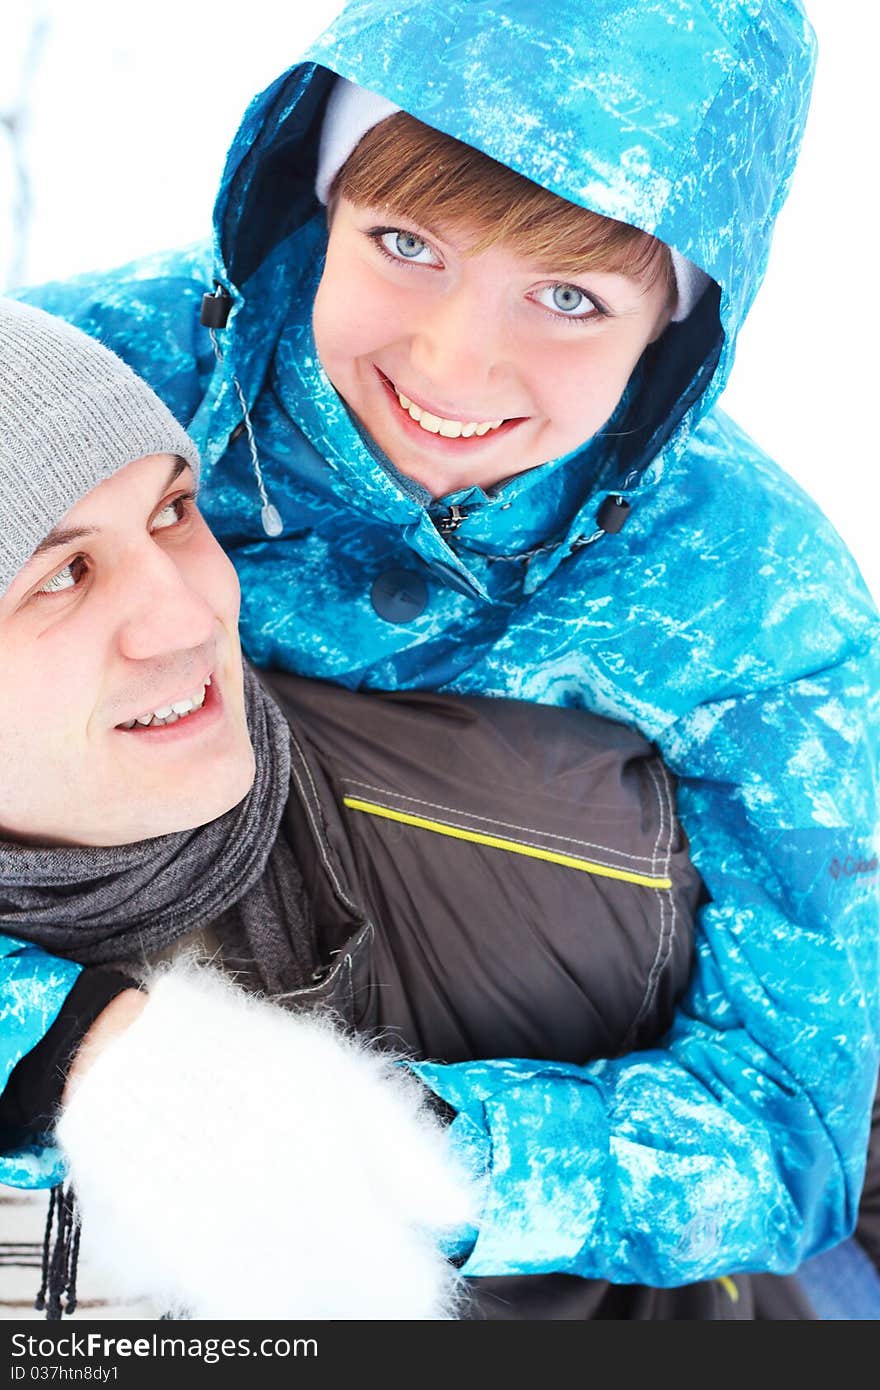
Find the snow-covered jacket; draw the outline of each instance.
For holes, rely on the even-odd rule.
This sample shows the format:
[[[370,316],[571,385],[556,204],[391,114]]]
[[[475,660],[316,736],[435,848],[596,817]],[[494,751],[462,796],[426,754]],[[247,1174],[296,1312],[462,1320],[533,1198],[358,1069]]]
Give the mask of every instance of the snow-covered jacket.
[[[192,431],[204,455],[202,505],[242,577],[242,637],[253,660],[358,688],[432,688],[587,708],[633,725],[657,743],[680,782],[679,810],[710,899],[699,913],[695,971],[662,1047],[584,1065],[511,1059],[417,1065],[418,1074],[459,1112],[452,1131],[490,1173],[486,1208],[464,1269],[471,1275],[556,1271],[665,1286],[739,1269],[785,1270],[853,1230],[878,1056],[878,745],[880,725],[880,620],[853,561],[814,504],[715,404],[732,362],[738,330],[758,288],[802,133],[814,65],[813,37],[798,0],[660,0],[645,6],[622,0],[495,0],[357,0],[297,64],[250,104],[229,155],[217,201],[213,243],[41,290],[32,297],[101,337],[142,372]],[[474,487],[433,501],[369,446],[330,385],[315,354],[309,315],[327,233],[313,191],[317,134],[333,71],[352,79],[572,201],[652,232],[704,268],[719,286],[646,352],[617,418],[614,436],[485,491]],[[42,1036],[70,985],[70,967],[8,942],[0,1009],[9,1064]],[[33,1152],[0,1169],[7,1181],[48,1181]],[[260,521],[267,500],[281,512],[283,533],[270,539]],[[213,293],[214,338],[199,322],[204,292]],[[241,402],[248,404],[260,469],[259,486]]]

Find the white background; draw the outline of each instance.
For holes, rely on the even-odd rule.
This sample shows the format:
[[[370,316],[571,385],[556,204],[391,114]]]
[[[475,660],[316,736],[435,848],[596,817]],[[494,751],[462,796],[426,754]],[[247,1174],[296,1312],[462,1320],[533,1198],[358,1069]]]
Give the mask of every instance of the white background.
[[[34,205],[28,260],[21,279],[29,283],[116,264],[145,252],[198,239],[209,231],[212,204],[226,149],[249,98],[295,60],[302,46],[338,12],[340,0],[310,0],[307,19],[279,0],[243,0],[230,7],[218,0],[155,0],[137,6],[99,0],[6,0],[0,13],[0,116],[16,105],[29,30],[41,14],[47,20],[46,39],[30,90],[30,118],[24,141]],[[880,21],[870,0],[807,0],[821,46],[817,82],[801,160],[776,235],[767,279],[743,333],[724,407],[816,498],[850,546],[875,597],[880,600],[880,451],[875,418],[880,360],[876,345],[880,300],[875,254],[877,232],[876,74]],[[0,129],[0,286],[9,283],[12,176],[11,144]]]

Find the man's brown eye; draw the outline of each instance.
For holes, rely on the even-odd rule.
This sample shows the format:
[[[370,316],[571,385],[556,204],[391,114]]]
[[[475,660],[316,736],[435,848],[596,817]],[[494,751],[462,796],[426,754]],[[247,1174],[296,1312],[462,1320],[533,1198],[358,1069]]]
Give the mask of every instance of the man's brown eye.
[[[179,523],[185,516],[187,497],[181,496],[167,503],[156,515],[152,524],[153,531],[171,527]]]
[[[83,557],[77,556],[70,561],[44,584],[34,591],[36,595],[50,595],[65,592],[75,587],[85,570],[85,562]]]

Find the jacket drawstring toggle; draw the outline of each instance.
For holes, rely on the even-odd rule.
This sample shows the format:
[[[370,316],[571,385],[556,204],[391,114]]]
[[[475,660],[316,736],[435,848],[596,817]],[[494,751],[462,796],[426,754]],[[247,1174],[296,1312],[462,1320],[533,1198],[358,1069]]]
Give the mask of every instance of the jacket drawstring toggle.
[[[241,406],[243,421],[247,434],[251,460],[262,504],[261,511],[261,524],[266,535],[272,539],[282,534],[283,524],[279,509],[269,500],[258,455],[252,423],[244,391],[236,375],[233,371],[230,376]],[[200,321],[208,330],[215,356],[219,364],[224,365],[224,357],[216,336],[215,328],[225,328],[233,300],[217,281],[214,295],[206,293],[203,297]]]

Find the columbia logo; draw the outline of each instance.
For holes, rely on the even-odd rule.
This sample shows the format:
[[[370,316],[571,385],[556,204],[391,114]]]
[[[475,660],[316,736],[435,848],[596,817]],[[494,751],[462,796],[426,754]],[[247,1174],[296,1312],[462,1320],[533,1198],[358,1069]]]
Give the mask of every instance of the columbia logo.
[[[842,861],[836,855],[831,863],[829,871],[834,879],[849,878],[861,875],[867,875],[876,873],[878,869],[878,857],[876,853],[871,859],[848,856]]]

